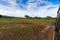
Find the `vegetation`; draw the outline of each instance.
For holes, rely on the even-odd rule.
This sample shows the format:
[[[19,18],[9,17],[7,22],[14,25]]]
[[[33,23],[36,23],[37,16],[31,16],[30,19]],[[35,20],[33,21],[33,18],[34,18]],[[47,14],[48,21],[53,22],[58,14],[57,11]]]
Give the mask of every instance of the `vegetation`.
[[[49,19],[53,17],[50,16],[45,17]]]
[[[3,15],[0,15],[0,19],[2,16]]]
[[[25,18],[31,18],[27,15],[25,15]]]
[[[32,17],[31,17],[27,15],[25,15],[25,18],[32,19],[42,19],[42,17],[36,17],[38,16]],[[47,19],[56,19],[50,16],[48,16],[44,18]]]
[[[42,17],[36,17],[38,16],[32,17],[28,16],[30,15],[25,15],[25,18],[29,19],[44,19]],[[20,18],[25,19],[22,17],[17,17],[5,16],[0,15],[0,18],[19,18],[22,19]],[[52,16],[48,16],[44,18],[45,19],[56,19],[52,17],[50,17]]]
[[[45,30],[43,29],[47,26],[45,25],[51,24],[55,22],[55,19],[49,16],[48,16],[45,18],[34,16],[36,17],[31,17],[27,15],[25,15],[25,18],[18,18],[5,16],[0,15],[0,40],[43,40],[41,39],[46,40],[44,39],[49,40],[53,40],[53,35],[52,37],[53,33],[53,28],[49,29],[46,34],[46,37],[42,38],[39,37],[41,37],[40,33],[41,34],[40,32],[43,30]],[[49,36],[49,37],[48,38],[48,36]]]
[[[52,29],[52,28],[47,31],[46,37],[45,37],[41,39],[36,39],[38,38],[36,37],[40,38],[40,36],[38,37],[38,36],[42,30],[46,27],[47,24],[50,24],[54,22],[56,20],[54,19],[39,19],[41,20],[37,19],[37,16],[36,19],[28,19],[27,20],[28,16],[26,16],[27,18],[26,19],[14,18],[1,18],[0,21],[0,40],[40,40],[44,39],[48,40],[52,40],[52,36],[53,38],[52,34],[53,36],[52,32],[53,34]]]

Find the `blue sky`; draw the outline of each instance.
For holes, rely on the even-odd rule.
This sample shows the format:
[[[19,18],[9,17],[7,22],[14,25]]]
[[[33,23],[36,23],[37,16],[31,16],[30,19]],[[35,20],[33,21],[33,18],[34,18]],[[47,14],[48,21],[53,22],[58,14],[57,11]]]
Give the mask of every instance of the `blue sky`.
[[[24,15],[28,15],[34,17],[34,16],[43,17],[49,16],[54,17],[56,17],[58,8],[59,8],[60,2],[60,0],[0,0],[0,14],[3,15],[9,16],[20,17],[24,17]]]

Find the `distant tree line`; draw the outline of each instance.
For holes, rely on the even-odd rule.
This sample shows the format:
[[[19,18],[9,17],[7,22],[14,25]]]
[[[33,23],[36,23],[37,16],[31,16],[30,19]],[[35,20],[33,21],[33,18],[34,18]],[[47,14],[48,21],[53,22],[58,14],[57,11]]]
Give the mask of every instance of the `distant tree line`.
[[[25,15],[25,18],[32,19],[41,19],[41,17],[36,17],[38,16],[32,17],[31,17],[27,15]]]
[[[32,17],[28,15],[25,15],[25,18],[30,19],[41,19],[43,17],[36,17],[38,16]],[[4,16],[0,15],[0,18],[16,18],[14,17],[8,16]],[[44,17],[47,19],[54,18],[50,16],[46,16],[48,17]]]
[[[43,17],[36,17],[38,16],[32,17],[31,17],[27,15],[25,15],[25,18],[32,19],[41,19]],[[47,19],[54,18],[50,16],[46,16],[48,17],[44,17]]]
[[[11,16],[6,16],[0,15],[0,18],[16,18]]]

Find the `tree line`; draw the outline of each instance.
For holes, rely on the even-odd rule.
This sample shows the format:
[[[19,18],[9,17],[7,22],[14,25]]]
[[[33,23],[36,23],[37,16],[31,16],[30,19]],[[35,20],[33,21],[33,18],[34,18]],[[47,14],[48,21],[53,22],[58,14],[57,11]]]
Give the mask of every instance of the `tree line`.
[[[28,19],[41,19],[43,17],[36,17],[38,16],[32,17],[28,15],[23,16]],[[0,15],[0,18],[11,18],[8,16],[4,16]],[[46,17],[45,18],[49,19],[54,17],[48,16]],[[13,18],[15,17],[10,17]]]
[[[27,15],[25,15],[25,18],[33,19],[31,18],[37,19],[41,19],[43,17],[39,17],[35,16],[36,17],[31,17]],[[43,18],[49,19],[54,17],[48,16]]]

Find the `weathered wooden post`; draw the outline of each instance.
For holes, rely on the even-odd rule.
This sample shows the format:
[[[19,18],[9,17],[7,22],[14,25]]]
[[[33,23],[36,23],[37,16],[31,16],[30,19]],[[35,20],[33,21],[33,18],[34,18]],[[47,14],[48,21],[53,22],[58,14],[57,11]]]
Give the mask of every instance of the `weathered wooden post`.
[[[54,40],[60,40],[60,6],[57,13],[57,15],[55,27],[55,36]]]

